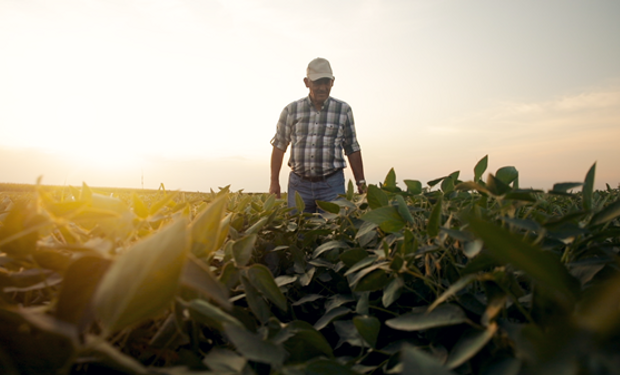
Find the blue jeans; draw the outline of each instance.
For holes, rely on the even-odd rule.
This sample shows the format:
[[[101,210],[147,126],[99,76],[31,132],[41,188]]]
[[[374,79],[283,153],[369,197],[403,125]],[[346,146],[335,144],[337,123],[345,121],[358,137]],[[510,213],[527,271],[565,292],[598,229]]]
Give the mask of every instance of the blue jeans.
[[[322,181],[314,182],[308,181],[303,179],[295,173],[290,172],[288,184],[288,207],[296,208],[295,193],[298,192],[302,198],[305,204],[304,212],[309,212],[311,213],[318,212],[318,208],[316,204],[316,200],[325,201],[332,201],[338,198],[338,194],[345,194],[345,182],[343,169]]]

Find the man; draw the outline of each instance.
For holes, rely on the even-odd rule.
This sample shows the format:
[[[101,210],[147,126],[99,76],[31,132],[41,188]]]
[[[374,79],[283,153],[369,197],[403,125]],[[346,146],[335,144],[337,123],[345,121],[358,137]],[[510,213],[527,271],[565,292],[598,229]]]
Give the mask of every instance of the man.
[[[283,109],[278,122],[276,134],[271,141],[273,148],[271,158],[271,179],[269,192],[279,197],[281,192],[279,177],[284,155],[290,143],[291,151],[288,164],[291,169],[288,184],[288,207],[295,207],[295,193],[298,192],[305,202],[305,212],[317,212],[316,200],[332,201],[345,192],[345,182],[343,169],[347,166],[342,152],[348,157],[359,193],[364,192],[366,184],[360,147],[357,141],[352,111],[349,104],[329,96],[334,82],[334,76],[329,62],[322,58],[316,58],[309,63],[304,83],[309,90],[309,96],[291,103]]]

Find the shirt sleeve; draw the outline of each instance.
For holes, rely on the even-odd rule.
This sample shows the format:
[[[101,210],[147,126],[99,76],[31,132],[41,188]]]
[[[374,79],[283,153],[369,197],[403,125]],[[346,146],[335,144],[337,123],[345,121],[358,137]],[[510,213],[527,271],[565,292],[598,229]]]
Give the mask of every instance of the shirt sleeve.
[[[288,106],[283,109],[280,115],[279,122],[278,120],[276,133],[270,141],[271,145],[285,152],[290,142],[290,136],[291,128],[288,124]]]
[[[360,151],[361,149],[356,137],[356,134],[352,110],[349,106],[346,113],[347,120],[345,125],[344,134],[344,143],[343,147],[345,155]]]

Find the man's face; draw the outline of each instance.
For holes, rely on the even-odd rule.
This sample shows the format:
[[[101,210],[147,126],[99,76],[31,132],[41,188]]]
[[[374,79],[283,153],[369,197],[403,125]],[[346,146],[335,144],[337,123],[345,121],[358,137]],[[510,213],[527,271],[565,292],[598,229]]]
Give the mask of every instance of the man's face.
[[[304,81],[310,92],[310,96],[314,103],[323,104],[329,96],[334,80],[329,78],[324,78],[313,81],[310,80],[306,77]]]

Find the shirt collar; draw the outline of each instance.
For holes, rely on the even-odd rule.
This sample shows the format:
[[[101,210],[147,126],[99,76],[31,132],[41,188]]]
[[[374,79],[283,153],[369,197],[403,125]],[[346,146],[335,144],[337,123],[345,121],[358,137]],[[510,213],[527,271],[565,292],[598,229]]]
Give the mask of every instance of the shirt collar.
[[[313,108],[314,108],[314,106],[311,99],[309,95],[306,97],[306,101],[307,105]],[[323,104],[323,106],[322,108],[326,106],[332,99],[331,96],[328,96],[328,97]]]

